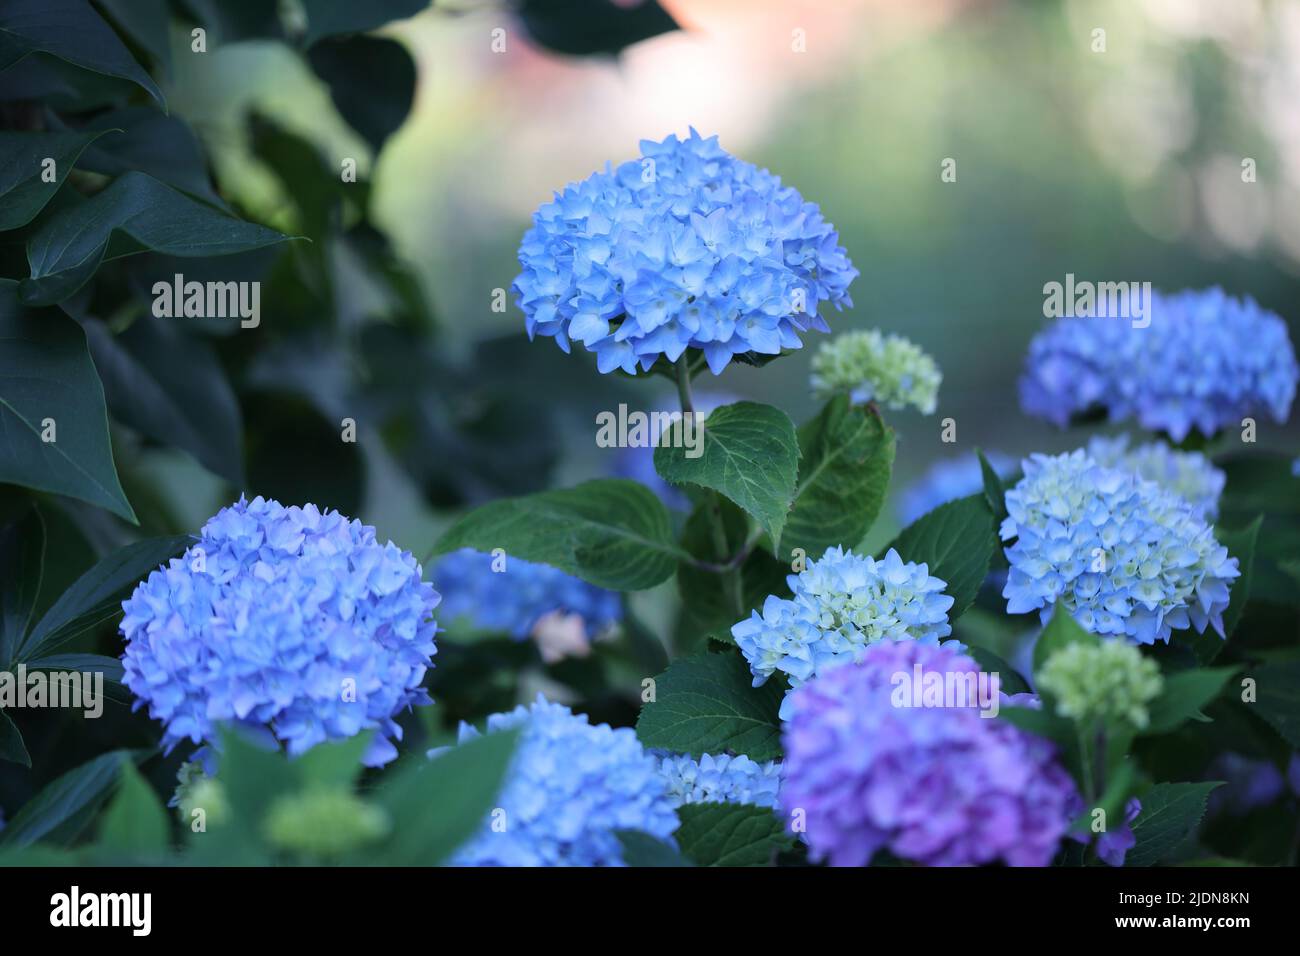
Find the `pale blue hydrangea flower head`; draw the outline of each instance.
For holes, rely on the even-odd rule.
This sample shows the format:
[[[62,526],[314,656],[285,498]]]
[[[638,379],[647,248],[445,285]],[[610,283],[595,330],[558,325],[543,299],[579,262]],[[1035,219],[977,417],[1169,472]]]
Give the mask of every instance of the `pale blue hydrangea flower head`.
[[[757,762],[744,755],[704,754],[698,759],[686,754],[676,754],[654,751],[661,773],[668,782],[669,795],[675,807],[692,803],[740,803],[776,808],[781,780],[782,766],[778,761]]]
[[[632,729],[590,724],[586,718],[540,696],[532,705],[488,717],[487,732],[523,728],[498,805],[504,812],[504,828],[494,830],[489,823],[453,856],[453,866],[618,866],[624,863],[616,830],[639,830],[668,843],[679,824],[665,777],[659,772],[656,759],[644,750]],[[461,724],[460,741],[478,736],[477,729]]]
[[[935,462],[918,480],[906,487],[900,494],[897,509],[900,521],[906,527],[927,513],[944,504],[983,491],[983,477],[979,459],[973,452]],[[1004,478],[1012,474],[1016,467],[1014,461],[1007,455],[995,451],[984,453],[995,473]]]
[[[543,617],[556,611],[581,618],[583,627],[589,639],[599,635],[621,619],[622,611],[618,594],[599,588],[552,567],[505,555],[498,559],[491,554],[464,549],[444,556],[433,568],[431,578],[444,597],[439,615],[445,624],[464,619],[476,630],[505,633],[521,640],[529,636]]]
[[[1239,576],[1238,563],[1215,538],[1213,530],[1183,498],[1132,472],[1102,467],[1082,450],[1056,456],[1034,455],[1023,462],[1024,478],[1005,494],[1008,514],[1001,527],[1002,541],[1015,541],[1005,551],[1010,567],[1004,593],[1011,614],[1038,611],[1046,624],[1058,599],[1084,628],[1099,635],[1123,636],[1136,643],[1168,642],[1172,630],[1193,627],[1202,633],[1208,624],[1223,636],[1222,616],[1228,604],[1230,583]]]
[[[379,766],[397,755],[392,741],[403,735],[394,717],[409,706],[430,702],[421,684],[435,652],[433,611],[440,599],[412,555],[391,543],[379,544],[373,528],[313,505],[288,507],[259,497],[224,508],[203,527],[198,543],[141,582],[123,605],[124,683],[165,729],[163,741],[168,750],[183,740],[214,743],[217,723],[228,722],[280,743],[294,756],[326,740],[347,738],[369,728],[377,731],[364,761]]]
[[[1217,515],[1219,499],[1226,485],[1226,475],[1201,452],[1175,450],[1162,441],[1153,441],[1130,449],[1128,436],[1122,435],[1112,438],[1097,436],[1090,440],[1086,450],[1092,458],[1104,467],[1133,471],[1142,477],[1155,482],[1186,500],[1199,515],[1212,522]]]
[[[833,546],[801,572],[787,578],[793,597],[788,599],[769,595],[760,612],[733,626],[732,635],[750,666],[754,686],[761,686],[778,670],[788,676],[791,689],[838,665],[861,660],[870,645],[883,640],[910,639],[933,644],[951,633],[947,613],[954,600],[943,592],[947,582],[929,575],[927,565],[904,561],[892,548],[881,561]],[[788,694],[780,712],[783,720],[790,700]]]
[[[886,335],[875,329],[846,332],[821,345],[812,360],[811,387],[816,398],[825,399],[837,393],[846,392],[854,404],[873,402],[893,410],[913,406],[925,415],[935,412],[942,374],[933,358],[908,339],[897,335]]]
[[[674,362],[688,349],[701,349],[713,374],[719,374],[734,357],[772,356],[801,346],[800,332],[829,329],[819,314],[820,303],[851,307],[848,286],[858,273],[818,208],[770,173],[734,157],[719,146],[716,137],[702,138],[693,129],[688,138],[640,142],[642,158],[610,167],[564,189],[538,209],[518,251],[522,271],[512,285],[530,336],[551,336],[566,353],[574,340],[596,354],[600,372],[648,370],[661,356]]]
[[[982,717],[974,694],[966,706],[895,706],[900,677],[911,681],[919,667],[923,674],[979,675],[975,662],[949,646],[889,640],[871,644],[858,664],[839,667],[795,689],[782,735],[785,756],[780,808],[793,817],[802,813],[811,856],[835,866],[863,866],[880,850],[926,866],[1004,864],[1042,867],[1050,862],[1069,827],[1078,795],[1072,779],[1057,761],[1053,744],[1001,720]]]
[[[1058,319],[1032,340],[1020,384],[1021,406],[1027,413],[1048,419],[1063,428],[1072,417],[1100,407],[1115,421],[1133,418],[1145,429],[1164,432],[1181,442],[1194,427],[1208,437],[1228,427],[1240,427],[1242,418],[1266,413],[1279,423],[1286,421],[1297,388],[1298,365],[1285,322],[1250,299],[1237,299],[1215,288],[1150,297],[1148,327],[1135,327],[1132,320],[1107,316]]]

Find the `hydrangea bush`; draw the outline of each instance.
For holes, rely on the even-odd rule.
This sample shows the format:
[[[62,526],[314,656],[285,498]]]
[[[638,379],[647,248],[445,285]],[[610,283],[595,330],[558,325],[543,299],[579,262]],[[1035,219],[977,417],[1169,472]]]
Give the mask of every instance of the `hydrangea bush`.
[[[1019,396],[1026,415],[1080,430],[1100,414],[1130,434],[1073,433],[1067,441],[984,455],[943,420],[894,430],[893,411],[937,412],[943,375],[919,324],[894,333],[849,313],[807,361],[816,411],[796,423],[785,407],[695,388],[700,375],[751,365],[722,388],[795,381],[766,370],[849,307],[858,268],[813,197],[694,131],[651,138],[540,204],[518,246],[518,343],[488,342],[470,359],[429,343],[411,276],[370,217],[367,188],[339,190],[334,160],[261,116],[249,120],[249,148],[295,202],[264,216],[287,232],[235,218],[196,146],[197,168],[171,171],[110,139],[133,118],[172,122],[143,67],[113,74],[155,107],[10,110],[34,126],[3,134],[17,171],[49,154],[87,174],[48,191],[21,177],[2,187],[4,232],[27,251],[0,280],[0,411],[8,422],[0,528],[0,669],[104,676],[132,706],[62,748],[71,716],[15,721],[0,693],[0,863],[505,866],[1138,865],[1197,862],[1295,862],[1290,844],[1241,835],[1243,815],[1296,832],[1297,450],[1274,453],[1296,392],[1297,363],[1285,321],[1247,297],[1213,289],[1156,295],[1146,324],[1106,315],[1051,321],[1028,345]],[[201,253],[206,275],[231,253],[264,254],[269,323],[256,337],[168,326],[141,298],[153,266]],[[657,426],[646,443],[565,457],[542,412],[622,403],[648,374],[672,381],[675,413],[708,413],[700,445],[687,448]],[[328,74],[311,42],[363,43],[389,67],[410,55],[382,33],[383,11],[351,5],[345,32],[308,20],[272,31]],[[903,495],[890,486],[896,458],[942,448],[945,460]],[[85,14],[113,60],[149,51],[147,37],[122,45],[97,10]],[[36,439],[45,406],[62,409],[57,444]],[[369,113],[349,118],[379,148],[388,134]],[[367,279],[364,305],[346,293],[355,271]],[[176,454],[189,470],[150,480]],[[540,391],[531,374],[564,363]],[[265,399],[286,389],[309,409]],[[805,387],[780,404],[806,411]]]

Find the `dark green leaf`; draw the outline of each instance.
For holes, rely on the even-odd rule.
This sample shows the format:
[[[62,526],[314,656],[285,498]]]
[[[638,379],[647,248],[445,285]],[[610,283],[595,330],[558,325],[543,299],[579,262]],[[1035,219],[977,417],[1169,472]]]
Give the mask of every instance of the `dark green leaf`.
[[[174,188],[222,208],[226,205],[213,188],[202,148],[195,134],[181,118],[147,107],[132,106],[99,114],[86,125],[87,130],[105,131],[100,139],[86,151],[79,166],[114,178],[135,169],[148,174]]]
[[[616,834],[622,846],[624,863],[631,867],[693,867],[693,863],[666,843],[642,831],[636,830],[617,830]]]
[[[29,661],[26,665],[29,671],[40,670],[58,672],[73,671],[90,674],[102,673],[107,682],[121,683],[124,675],[124,668],[121,659],[92,654],[72,653],[68,654],[54,654]]]
[[[121,612],[120,602],[139,581],[171,558],[185,550],[195,539],[188,535],[142,540],[127,546],[101,560],[66,590],[35,626],[19,650],[18,658],[26,660],[47,656],[48,651],[83,629]]]
[[[646,0],[632,5],[618,0],[592,0],[580,3],[573,0],[523,0],[518,12],[527,30],[536,42],[556,52],[582,56],[596,54],[616,54],[634,43],[677,29],[679,25],[657,0]]]
[[[308,27],[302,43],[309,46],[324,37],[342,34],[367,32],[383,26],[390,22],[408,18],[418,13],[429,5],[428,0],[369,0],[365,3],[357,3],[350,0],[302,0],[308,21]]]
[[[691,449],[661,444],[654,452],[655,470],[667,481],[674,484],[690,483],[718,491],[755,518],[771,537],[774,549],[778,554],[780,537],[797,488],[799,446],[793,424],[784,412],[774,407],[752,402],[740,402],[715,408],[704,422],[702,452],[695,459],[687,456]],[[675,427],[664,431],[660,441],[666,443],[678,431]]]
[[[403,45],[391,38],[354,35],[327,39],[315,43],[308,51],[308,60],[313,70],[327,84],[336,109],[348,124],[365,138],[377,154],[386,139],[403,124],[412,105],[417,77],[415,63]]]
[[[108,405],[114,417],[150,438],[183,449],[211,471],[239,485],[243,485],[242,425],[238,403],[215,353],[205,341],[184,333],[174,322],[145,314],[116,337],[102,323],[89,319],[84,325],[89,348],[103,385]]]
[[[655,682],[655,699],[643,704],[637,723],[637,735],[645,746],[698,756],[731,752],[744,754],[757,761],[773,760],[781,755],[779,710],[785,689],[779,681],[770,680],[760,688],[753,688],[750,670],[739,652],[701,654],[674,662]]]
[[[1240,668],[1234,667],[1209,669],[1192,669],[1165,676],[1161,694],[1152,701],[1149,710],[1150,720],[1143,733],[1156,734],[1169,732],[1190,719],[1206,720],[1201,711],[1220,695],[1226,683]]]
[[[982,671],[999,675],[999,685],[1002,692],[1009,695],[1013,695],[1030,692],[1030,687],[1022,676],[1002,657],[984,648],[968,644],[966,653],[974,659]]]
[[[668,513],[654,493],[639,483],[622,479],[601,479],[571,488],[494,501],[466,515],[444,534],[437,544],[436,554],[468,547],[487,553],[499,547],[513,557],[548,564],[599,586],[615,590],[639,590],[652,587],[671,575],[682,553],[673,541]]]
[[[171,63],[169,33],[170,17],[165,0],[97,0],[98,5],[104,10],[115,25],[168,73]]]
[[[99,843],[101,848],[111,854],[118,854],[133,858],[159,857],[167,852],[170,836],[170,826],[166,811],[154,791],[138,772],[129,757],[123,756],[120,760],[120,781],[117,792],[107,807],[100,830]]]
[[[6,436],[4,454],[0,456],[0,480],[89,501],[133,522],[136,518],[119,483],[112,456],[102,389],[87,350],[84,334],[75,321],[57,313],[39,314],[18,305],[15,282],[0,279],[0,435]],[[46,429],[52,421],[54,432]]]
[[[128,752],[119,750],[106,753],[57,778],[27,802],[4,830],[0,830],[0,848],[26,847],[44,838],[52,842],[67,843],[81,831],[117,781],[123,757],[129,757]]]
[[[85,149],[100,133],[58,132],[0,132],[0,231],[15,229],[30,223],[62,185]],[[54,181],[45,183],[43,162],[48,159],[54,160]]]
[[[85,0],[7,0],[0,8],[0,72],[32,53],[43,53],[96,73],[129,80],[147,91],[162,106],[166,107],[161,91],[112,30]]]
[[[1095,645],[1099,639],[1088,632],[1075,621],[1064,605],[1058,603],[1054,609],[1052,616],[1044,628],[1035,645],[1033,653],[1033,670],[1036,679],[1040,677],[1043,666],[1051,655],[1069,644],[1080,642]]]
[[[31,275],[20,284],[20,293],[25,303],[36,305],[56,303],[75,293],[94,273],[101,262],[149,251],[180,257],[207,257],[250,251],[285,241],[288,237],[257,224],[241,221],[192,199],[144,173],[130,172],[113,181],[108,187],[85,202],[68,207],[42,221],[28,244],[27,252]],[[171,282],[171,275],[158,278]]]
[[[699,866],[761,866],[771,864],[778,852],[788,849],[793,845],[793,837],[784,831],[781,820],[771,808],[732,803],[696,803],[682,806],[679,810],[681,825],[675,835],[684,855]]]
[[[421,760],[404,768],[378,796],[391,815],[394,837],[378,851],[386,865],[436,866],[444,862],[483,826],[498,799],[517,741],[518,730],[490,733],[448,749],[431,761]]]
[[[829,546],[855,547],[866,537],[883,504],[896,450],[893,431],[886,426],[873,408],[851,405],[846,394],[831,399],[816,417],[799,428],[798,439],[801,453],[795,502],[785,527],[786,549],[800,547],[810,559],[819,558]]]
[[[1267,664],[1255,670],[1251,675],[1255,679],[1257,697],[1255,707],[1260,715],[1294,748],[1300,748],[1300,661],[1291,660]]]
[[[891,545],[906,562],[926,563],[930,574],[947,582],[945,592],[955,599],[948,618],[953,621],[973,602],[988,571],[997,540],[993,515],[983,494],[975,494],[942,505],[923,516],[901,532]]]
[[[0,529],[0,669],[9,664],[26,634],[42,582],[46,539],[43,519],[36,507],[30,507],[20,518]]]
[[[31,761],[20,731],[5,712],[0,709],[0,759],[20,764],[26,767],[31,768]]]
[[[1154,865],[1167,857],[1180,847],[1196,830],[1204,814],[1209,793],[1222,784],[1221,782],[1199,783],[1160,783],[1141,795],[1142,809],[1132,827],[1136,843],[1126,856],[1125,865],[1134,867]]]

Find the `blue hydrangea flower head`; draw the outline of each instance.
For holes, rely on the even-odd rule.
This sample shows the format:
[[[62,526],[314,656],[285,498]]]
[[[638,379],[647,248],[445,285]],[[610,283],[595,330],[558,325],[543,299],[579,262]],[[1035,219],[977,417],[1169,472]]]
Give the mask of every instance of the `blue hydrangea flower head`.
[[[641,142],[641,159],[610,167],[564,189],[538,209],[518,251],[522,271],[512,285],[530,336],[551,336],[566,353],[574,340],[596,355],[600,372],[648,370],[661,356],[675,362],[688,348],[701,350],[715,376],[736,356],[772,356],[802,346],[799,334],[810,329],[830,331],[819,312],[820,303],[851,307],[848,286],[858,273],[818,208],[770,173],[727,154],[714,137],[702,138],[693,129],[688,138]]]
[[[1133,471],[1143,478],[1153,481],[1183,498],[1207,521],[1213,521],[1218,512],[1218,503],[1226,483],[1226,475],[1201,452],[1175,450],[1162,441],[1153,441],[1130,449],[1128,436],[1122,435],[1113,438],[1093,437],[1087,447],[1087,454],[1104,467]]]
[[[1084,628],[1099,635],[1124,636],[1136,643],[1168,642],[1172,631],[1193,626],[1202,633],[1208,624],[1223,636],[1222,616],[1228,604],[1230,583],[1239,576],[1238,563],[1215,538],[1213,531],[1186,500],[1133,472],[1102,467],[1082,450],[1056,456],[1034,455],[1023,462],[1024,478],[1005,495],[1008,514],[1001,527],[1002,540],[1015,542],[1004,549],[1010,566],[1004,592],[1011,614],[1038,611],[1046,624],[1058,599]]]
[[[377,541],[374,528],[312,505],[290,507],[259,497],[224,508],[203,527],[198,543],[141,582],[123,605],[124,683],[151,716],[164,722],[164,745],[169,749],[183,740],[214,743],[216,724],[228,721],[282,745],[294,756],[325,740],[347,738],[369,728],[377,731],[364,759],[367,765],[380,765],[395,757],[402,730],[393,718],[409,706],[430,702],[421,684],[435,652],[433,611],[440,599],[411,553]]]
[[[897,335],[886,335],[875,329],[845,332],[822,344],[812,358],[811,385],[815,396],[822,400],[841,392],[847,392],[855,405],[875,402],[895,411],[911,405],[927,416],[935,411],[942,374],[933,358],[908,339]]]
[[[966,706],[900,706],[894,696],[900,680],[912,680],[917,671],[971,681],[979,675],[976,663],[950,646],[887,640],[870,645],[858,664],[836,668],[795,689],[782,735],[785,757],[780,806],[794,820],[802,813],[811,856],[835,866],[862,866],[880,849],[918,864],[940,866],[1003,863],[1022,866],[1047,866],[1069,828],[1078,793],[1068,773],[1057,762],[1054,745],[1005,721],[983,717],[977,701],[969,698]]]
[[[655,751],[660,772],[668,782],[670,799],[675,807],[690,803],[731,802],[776,808],[783,766],[777,761],[757,762],[744,755],[712,755],[705,753],[699,759],[683,754],[674,754]]]
[[[632,729],[590,724],[586,718],[540,696],[533,704],[488,717],[487,732],[523,728],[499,802],[505,826],[495,829],[486,821],[481,831],[453,856],[454,866],[620,866],[623,862],[617,830],[639,830],[669,843],[678,823],[666,780],[659,772],[656,759],[644,750]],[[478,736],[478,731],[462,723],[460,741]]]
[[[801,572],[787,578],[793,597],[788,599],[768,595],[762,610],[733,626],[732,635],[750,666],[754,686],[762,686],[777,670],[787,674],[792,689],[837,665],[861,660],[870,645],[880,641],[905,638],[933,644],[952,632],[946,615],[954,600],[943,592],[947,582],[929,575],[927,565],[904,561],[892,548],[881,561],[833,546]],[[783,719],[790,699],[787,695],[781,711]]]
[[[499,557],[463,548],[446,556],[433,567],[431,578],[444,597],[439,615],[447,625],[461,618],[477,630],[506,633],[517,639],[529,637],[543,617],[554,612],[580,616],[587,638],[594,638],[622,619],[622,610],[618,594],[590,584],[552,567],[505,555]]]
[[[983,491],[983,477],[978,457],[973,452],[936,462],[917,480],[905,488],[900,494],[897,506],[899,519],[904,526],[909,525],[927,513],[944,504]],[[1005,478],[1014,472],[1016,463],[1007,455],[995,451],[984,454],[998,476]]]
[[[1131,320],[1109,316],[1061,318],[1033,338],[1019,387],[1023,411],[1065,427],[1071,418],[1101,407],[1113,422],[1133,418],[1145,429],[1164,432],[1179,442],[1195,427],[1208,437],[1227,427],[1240,427],[1241,418],[1266,413],[1279,423],[1287,421],[1300,373],[1285,322],[1250,299],[1236,299],[1215,288],[1150,297],[1148,327],[1136,327]]]

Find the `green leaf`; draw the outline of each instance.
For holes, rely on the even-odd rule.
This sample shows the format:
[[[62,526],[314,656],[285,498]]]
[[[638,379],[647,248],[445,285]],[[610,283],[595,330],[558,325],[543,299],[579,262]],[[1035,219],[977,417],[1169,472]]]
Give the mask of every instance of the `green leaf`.
[[[243,485],[242,425],[238,403],[214,350],[204,341],[184,333],[174,322],[145,314],[115,337],[104,324],[90,319],[84,323],[89,349],[101,379],[108,405],[115,418],[150,438],[188,452],[208,470],[238,485]]]
[[[779,708],[785,692],[781,683],[772,679],[760,688],[753,688],[749,667],[738,652],[705,653],[676,661],[655,680],[655,699],[643,704],[635,729],[644,746],[698,756],[729,751],[744,754],[759,762],[781,756]]]
[[[443,863],[463,844],[480,830],[498,799],[517,742],[518,730],[489,733],[450,748],[431,761],[420,760],[401,770],[391,784],[378,793],[379,802],[389,811],[393,824],[393,838],[377,850],[386,866],[434,866]]]
[[[4,830],[0,830],[0,848],[6,849],[26,847],[40,840],[68,844],[81,831],[117,781],[123,757],[128,755],[127,751],[118,750],[106,753],[74,769],[54,780],[25,804]]]
[[[33,506],[27,509],[20,518],[0,529],[0,669],[8,665],[26,634],[42,582],[46,539],[44,522],[38,509]]]
[[[698,458],[686,457],[692,449],[661,444],[654,452],[654,466],[661,477],[673,484],[690,483],[719,492],[755,518],[771,537],[774,551],[779,554],[779,541],[797,486],[799,447],[793,424],[784,412],[772,406],[751,402],[740,402],[715,408],[705,420],[702,447]],[[677,430],[666,428],[660,440],[666,443]]]
[[[32,221],[59,189],[85,149],[100,133],[56,132],[18,132],[0,131],[0,203],[0,231],[16,229]],[[43,176],[45,159],[54,159],[54,182],[45,182]]]
[[[310,47],[306,56],[314,72],[327,84],[335,107],[346,122],[365,138],[375,152],[379,152],[387,138],[399,128],[405,120],[413,102],[417,75],[414,60],[401,43],[386,37],[355,35],[321,40]]]
[[[84,129],[99,131],[103,134],[84,154],[79,164],[81,168],[115,178],[134,170],[145,173],[174,188],[223,209],[227,206],[213,188],[204,152],[193,130],[178,116],[165,114],[147,106],[131,106],[99,114],[88,123]]]
[[[87,501],[134,522],[134,514],[119,482],[112,457],[102,388],[87,350],[84,334],[73,320],[57,313],[37,314],[18,305],[15,282],[0,279],[0,435],[6,436],[4,454],[0,456],[0,480]]]
[[[945,592],[955,599],[948,620],[955,620],[974,600],[988,572],[996,543],[996,529],[989,505],[981,493],[943,504],[926,514],[902,531],[890,545],[906,561],[926,563],[930,574],[947,582]]]
[[[107,807],[100,830],[99,846],[110,854],[119,854],[133,858],[159,857],[167,853],[170,837],[170,826],[166,812],[154,791],[138,772],[130,758],[122,756],[121,761],[120,782],[117,792]]]
[[[106,682],[120,684],[124,676],[124,668],[121,659],[94,654],[78,653],[48,655],[26,662],[27,671],[67,672],[72,671],[90,674],[102,674]]]
[[[781,820],[771,808],[732,803],[696,803],[683,805],[678,811],[681,824],[675,836],[684,855],[699,866],[760,866],[772,864],[777,853],[793,846],[793,837],[784,831]]]
[[[85,0],[7,0],[0,8],[0,72],[33,53],[43,53],[99,74],[125,79],[140,86],[165,108],[163,95],[152,79],[132,56],[111,28]]]
[[[1257,540],[1264,516],[1259,515],[1245,528],[1236,532],[1225,531],[1220,534],[1220,542],[1228,548],[1230,555],[1238,558],[1241,576],[1232,583],[1230,604],[1224,615],[1225,635],[1230,638],[1239,624],[1250,596],[1251,584]]]
[[[1036,679],[1040,677],[1043,666],[1052,654],[1070,644],[1078,642],[1096,645],[1099,639],[1087,631],[1075,621],[1063,604],[1058,603],[1054,609],[1053,614],[1036,642],[1033,653],[1033,671]]]
[[[640,590],[652,587],[669,577],[684,554],[674,543],[668,513],[656,495],[638,482],[622,479],[600,479],[571,488],[494,501],[464,516],[440,538],[435,553],[444,553],[466,547],[489,553],[497,548],[522,559],[551,565],[601,587],[616,590]]]
[[[569,0],[523,0],[518,13],[529,33],[536,42],[556,52],[582,56],[597,54],[616,54],[634,43],[677,29],[679,25],[657,0],[644,0],[634,5],[611,0],[592,0],[578,5]],[[769,360],[776,356],[761,356]]]
[[[323,787],[348,786],[354,785],[364,769],[362,760],[374,736],[373,732],[367,731],[339,741],[332,741],[319,744],[294,759],[294,766],[305,788],[317,786]]]
[[[302,43],[307,47],[324,37],[341,34],[369,32],[396,20],[405,19],[415,15],[428,6],[428,0],[369,0],[365,3],[357,3],[350,0],[301,0],[307,17],[308,27]]]
[[[794,504],[783,533],[788,546],[800,547],[810,558],[819,558],[829,546],[855,547],[865,538],[878,515],[885,497],[895,455],[895,437],[874,409],[866,406],[852,406],[845,394],[831,399],[816,417],[799,428],[800,464]]]
[[[982,671],[999,674],[999,686],[1002,692],[1011,695],[1031,692],[1030,687],[1023,677],[1003,658],[991,651],[975,645],[968,645],[966,653],[976,661]]]
[[[20,731],[4,711],[0,709],[0,760],[6,760],[30,768],[31,760]]]
[[[238,220],[183,194],[144,173],[130,172],[115,180],[101,192],[83,202],[65,208],[43,220],[28,243],[27,256],[32,275],[20,283],[21,300],[32,305],[54,304],[72,295],[92,276],[102,262],[148,251],[186,258],[226,255],[258,249],[285,241],[290,238],[260,225]],[[170,281],[172,276],[158,277]]]
[[[1252,675],[1255,679],[1257,696],[1255,706],[1259,714],[1294,748],[1300,748],[1300,661],[1291,660],[1267,664],[1257,669]]]
[[[995,520],[995,527],[999,526],[1008,515],[1005,503],[1005,484],[980,449],[976,451],[980,466],[983,484],[983,493]]]
[[[18,651],[18,659],[27,660],[43,656],[59,644],[84,630],[121,613],[120,602],[141,579],[192,544],[195,539],[188,535],[149,539],[128,545],[99,561],[60,596],[35,626]]]
[[[1163,690],[1152,702],[1149,709],[1150,721],[1142,734],[1160,734],[1173,730],[1188,720],[1209,720],[1202,713],[1202,709],[1207,706],[1221,694],[1226,683],[1239,670],[1238,666],[1212,669],[1196,668],[1165,676]]]
[[[1209,793],[1223,782],[1205,782],[1201,783],[1165,783],[1157,784],[1141,796],[1142,808],[1132,827],[1136,843],[1127,853],[1125,864],[1132,867],[1154,865],[1170,855],[1194,834],[1204,814]]]
[[[662,841],[642,831],[636,830],[617,830],[616,835],[620,842],[623,852],[623,862],[629,867],[691,867],[695,864]]]

